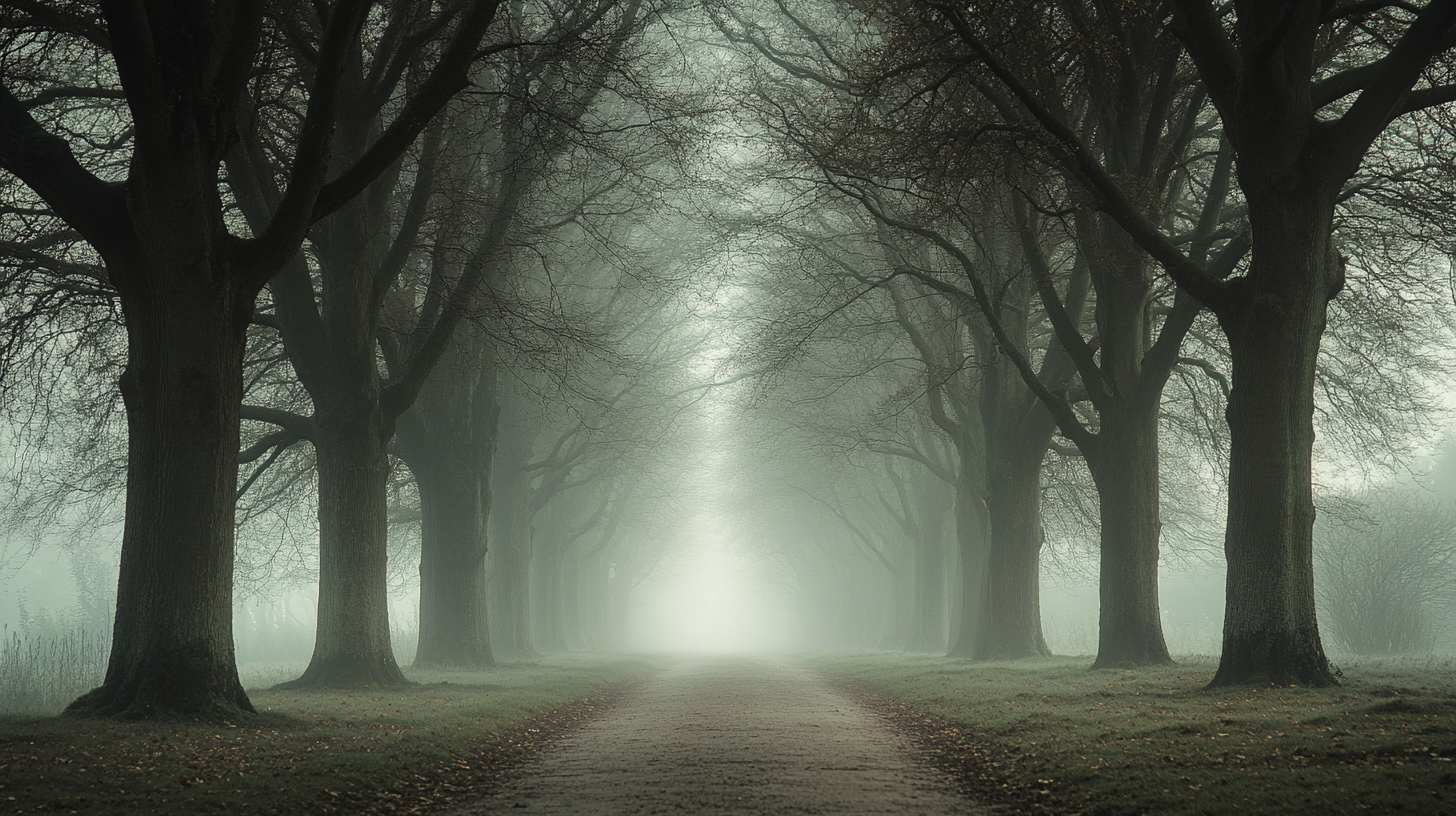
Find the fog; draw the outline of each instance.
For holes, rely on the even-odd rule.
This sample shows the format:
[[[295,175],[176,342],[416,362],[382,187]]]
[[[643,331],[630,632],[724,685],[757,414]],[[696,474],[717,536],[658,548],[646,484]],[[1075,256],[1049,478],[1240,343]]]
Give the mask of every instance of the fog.
[[[53,711],[100,682],[110,654],[119,677],[173,674],[146,661],[206,663],[197,700],[246,711],[245,686],[406,686],[411,672],[496,668],[566,654],[871,652],[985,662],[1074,656],[1099,669],[1169,666],[1192,655],[1221,663],[1217,684],[1332,685],[1338,660],[1448,655],[1456,648],[1456,318],[1451,301],[1451,202],[1456,201],[1448,37],[1411,60],[1378,58],[1419,13],[1403,3],[1310,5],[1296,90],[1217,63],[1188,41],[1182,16],[1143,4],[1032,5],[799,2],[618,3],[503,3],[457,21],[453,5],[403,3],[338,35],[345,80],[318,68],[325,24],[264,4],[227,89],[133,88],[124,55],[86,21],[17,13],[0,28],[6,130],[65,157],[66,176],[5,139],[0,149],[0,671],[19,678],[33,655],[77,649],[64,678],[14,680],[10,708]],[[129,700],[113,678],[93,700],[100,710],[165,710],[168,700]],[[1210,18],[1207,41],[1244,49],[1237,4]],[[198,142],[161,138],[194,115]],[[202,21],[179,50],[218,41]],[[1389,64],[1410,70],[1362,88]],[[178,64],[220,65],[210,51]],[[175,653],[126,645],[184,643]]]
[[[630,646],[651,651],[730,653],[781,652],[804,647],[799,618],[790,597],[768,577],[756,575],[752,564],[728,542],[708,538],[694,542],[662,564],[660,577],[646,581],[630,620]]]

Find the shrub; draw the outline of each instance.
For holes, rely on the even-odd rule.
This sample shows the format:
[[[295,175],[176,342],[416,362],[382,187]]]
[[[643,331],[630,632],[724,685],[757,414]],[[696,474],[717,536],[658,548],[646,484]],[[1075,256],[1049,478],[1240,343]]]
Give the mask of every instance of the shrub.
[[[1357,655],[1391,655],[1433,651],[1437,638],[1437,612],[1451,601],[1456,582],[1456,511],[1450,501],[1384,491],[1361,498],[1364,518],[1338,520],[1316,527],[1317,592],[1322,610],[1322,627],[1337,646]]]

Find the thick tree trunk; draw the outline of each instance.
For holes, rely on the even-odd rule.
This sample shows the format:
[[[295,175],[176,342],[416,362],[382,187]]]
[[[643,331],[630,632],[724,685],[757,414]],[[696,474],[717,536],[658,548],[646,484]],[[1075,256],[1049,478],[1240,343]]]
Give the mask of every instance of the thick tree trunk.
[[[1172,663],[1161,628],[1158,567],[1160,534],[1158,400],[1139,403],[1135,399],[1122,402],[1116,411],[1103,412],[1094,478],[1097,484],[1100,510],[1099,645],[1093,669]]]
[[[252,301],[220,286],[212,273],[179,265],[185,274],[166,274],[166,269],[149,268],[134,277],[150,279],[150,285],[122,289],[129,343],[129,361],[120,383],[128,414],[128,466],[126,508],[111,655],[103,684],[68,706],[67,714],[132,718],[178,716],[189,719],[226,720],[254,710],[239,681],[235,665],[232,604],[234,517],[245,326]],[[153,261],[169,256],[165,247],[154,247]]]
[[[913,611],[913,572],[914,554],[908,542],[897,540],[891,558],[897,570],[890,577],[891,588],[888,611],[888,625],[878,648],[889,650],[903,650],[909,641],[910,621]]]
[[[1098,491],[1100,524],[1099,643],[1094,669],[1171,663],[1161,627],[1158,587],[1159,583],[1160,499],[1159,427],[1161,396],[1174,359],[1166,353],[1150,356],[1153,345],[1149,308],[1155,278],[1146,259],[1126,233],[1104,218],[1086,218],[1079,222],[1079,242],[1097,293],[1096,322],[1101,344],[1099,374],[1106,386],[1096,403],[1100,419],[1095,441],[1083,450]],[[1180,342],[1192,318],[1183,309],[1162,325],[1160,343]],[[1141,144],[1141,132],[1130,137],[1129,145]],[[1130,157],[1124,157],[1124,166],[1136,166]]]
[[[421,505],[420,628],[415,667],[483,668],[494,663],[489,633],[486,588],[487,528],[492,496],[490,483],[500,410],[495,393],[495,368],[489,354],[462,354],[465,348],[484,349],[484,338],[472,337],[469,327],[457,334],[453,351],[439,363],[410,410],[402,417],[397,430],[398,451],[416,478]]]
[[[413,457],[409,460],[417,482],[422,514],[420,580],[420,631],[414,667],[483,668],[494,664],[488,628],[485,585],[487,545],[485,531],[489,489],[486,475],[471,463],[454,461],[443,451],[433,458]]]
[[[920,535],[916,545],[914,580],[914,607],[910,640],[905,647],[908,651],[931,652],[944,652],[946,648],[945,622],[946,600],[945,564],[946,560],[945,519],[949,509],[939,500],[941,495],[948,492],[942,482],[926,480],[922,494],[926,499],[920,525]]]
[[[409,683],[398,667],[390,640],[387,563],[388,549],[387,488],[389,465],[386,444],[393,435],[395,416],[385,416],[376,353],[377,317],[371,305],[371,287],[385,222],[374,196],[368,194],[315,227],[314,241],[323,270],[318,312],[306,268],[297,263],[279,274],[272,286],[288,353],[314,404],[313,437],[318,469],[319,571],[318,621],[313,658],[303,675],[279,688],[322,687]]]
[[[975,647],[981,628],[981,618],[985,611],[987,571],[987,540],[981,484],[972,471],[982,463],[961,454],[961,471],[957,480],[955,505],[956,541],[959,552],[960,581],[963,595],[960,610],[961,621],[958,635],[946,656],[960,658],[972,658],[976,655]]]
[[[1322,647],[1316,617],[1312,554],[1312,532],[1315,515],[1311,486],[1314,374],[1320,339],[1325,327],[1327,303],[1341,284],[1340,261],[1333,251],[1331,235],[1332,206],[1290,198],[1280,201],[1251,197],[1251,216],[1257,224],[1251,269],[1238,303],[1218,314],[1229,341],[1232,361],[1232,388],[1227,411],[1231,445],[1228,521],[1226,531],[1227,593],[1221,662],[1211,686],[1259,683],[1323,686],[1336,684]]]
[[[1041,499],[1040,470],[1046,446],[1042,438],[1040,444],[988,444],[987,501],[992,538],[988,549],[986,589],[980,629],[974,653],[977,659],[1011,659],[1049,655],[1041,627],[1039,581],[1039,558],[1044,539],[1040,506]]]
[[[502,490],[502,495],[496,505],[495,524],[495,544],[491,549],[492,646],[497,657],[510,660],[524,659],[536,655],[531,629],[530,610],[530,569],[532,554],[532,527],[529,509],[529,496],[519,474],[513,474],[510,478],[517,482]]]
[[[315,446],[318,464],[320,553],[318,619],[314,655],[303,675],[276,688],[409,684],[398,666],[392,649],[388,610],[386,486],[389,465],[379,425],[377,398],[371,407],[364,399],[354,403],[357,409],[336,417],[322,411],[316,418],[318,430]]]

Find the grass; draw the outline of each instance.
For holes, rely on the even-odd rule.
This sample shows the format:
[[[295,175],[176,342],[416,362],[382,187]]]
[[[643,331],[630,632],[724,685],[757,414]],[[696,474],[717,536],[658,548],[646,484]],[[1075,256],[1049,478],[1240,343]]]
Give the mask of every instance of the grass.
[[[99,685],[104,675],[109,653],[109,640],[86,632],[74,631],[55,636],[40,637],[11,632],[0,643],[0,715],[15,715],[39,713],[56,714],[79,695]]]
[[[405,813],[467,799],[493,768],[517,755],[535,733],[561,724],[531,719],[554,709],[567,719],[580,715],[581,708],[558,708],[610,683],[646,673],[656,664],[644,657],[574,654],[504,665],[491,671],[411,673],[420,686],[342,691],[249,691],[259,715],[225,726],[129,723],[52,718],[0,717],[0,813],[36,812],[186,814],[229,813]]]
[[[813,665],[858,682],[942,721],[974,733],[1007,777],[1043,787],[1062,805],[1091,814],[1273,814],[1456,813],[1456,661],[1436,659],[1393,660],[1345,665],[1343,685],[1332,689],[1270,688],[1203,691],[1217,664],[1208,657],[1184,658],[1176,667],[1089,672],[1090,657],[981,663],[934,657],[871,653],[815,655]]]

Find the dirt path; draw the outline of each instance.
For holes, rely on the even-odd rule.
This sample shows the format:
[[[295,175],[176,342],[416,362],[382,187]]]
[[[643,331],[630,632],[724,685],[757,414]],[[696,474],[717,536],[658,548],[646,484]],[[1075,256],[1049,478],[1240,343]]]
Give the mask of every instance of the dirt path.
[[[493,797],[440,816],[509,812],[565,814],[722,814],[989,814],[959,796],[947,775],[918,761],[904,737],[878,718],[829,687],[804,668],[776,661],[736,658],[707,658],[681,664],[648,681],[631,699],[530,762]]]

